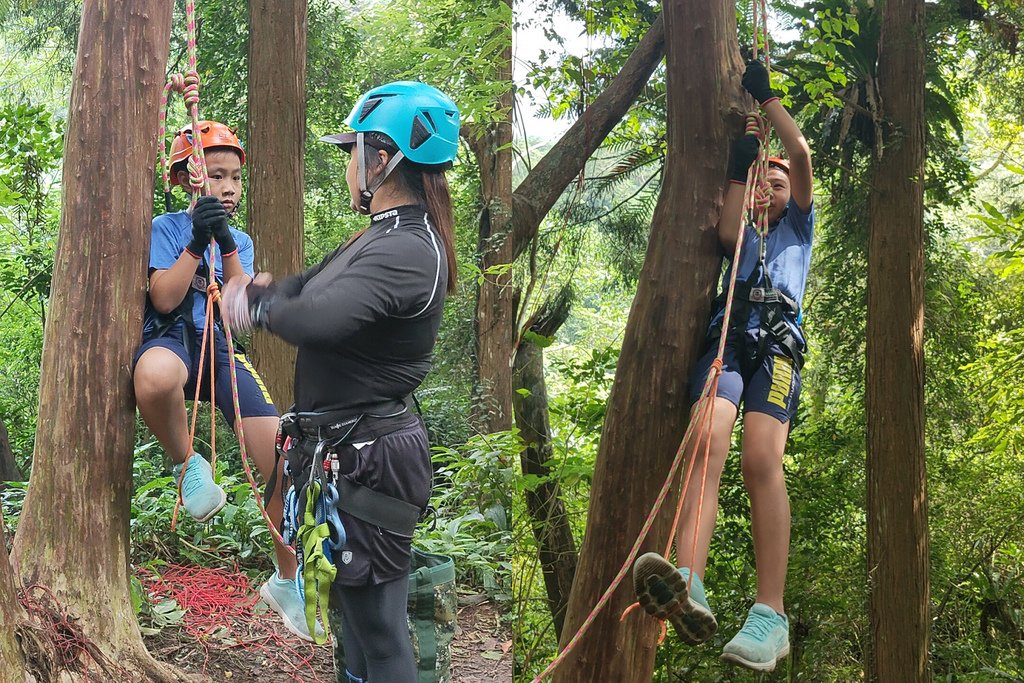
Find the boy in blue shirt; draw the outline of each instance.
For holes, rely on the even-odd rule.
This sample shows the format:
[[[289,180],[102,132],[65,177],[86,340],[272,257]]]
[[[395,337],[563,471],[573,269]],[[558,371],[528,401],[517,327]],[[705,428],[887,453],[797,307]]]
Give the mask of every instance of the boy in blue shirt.
[[[210,400],[209,376],[211,359],[208,349],[203,367],[199,368],[210,270],[208,253],[211,239],[216,240],[216,269],[213,275],[219,284],[239,275],[253,276],[253,242],[245,233],[229,226],[229,218],[238,208],[242,193],[241,170],[246,156],[235,134],[226,126],[212,120],[199,122],[211,193],[199,199],[193,210],[162,214],[153,220],[149,268],[149,285],[141,346],[136,353],[133,380],[137,403],[142,417],[176,465],[173,472],[180,483],[183,506],[198,522],[210,520],[226,504],[226,493],[214,482],[210,464],[200,454],[189,454],[189,436],[185,400],[194,396],[197,381],[200,385],[200,400]],[[215,400],[225,420],[237,433],[229,372],[229,354],[234,354],[241,415],[246,447],[267,482],[275,464],[275,442],[278,420],[276,408],[261,379],[244,354],[228,347],[218,316],[213,329],[216,342]],[[287,628],[304,639],[311,640],[306,628],[303,602],[295,584],[296,560],[286,548],[275,541],[278,570],[260,590],[262,598],[281,615]],[[171,183],[189,189],[187,162],[192,150],[193,132],[190,125],[176,134],[171,151]],[[273,496],[267,507],[272,519],[281,519],[281,500]]]
[[[810,151],[801,131],[770,88],[767,70],[760,62],[750,61],[743,78],[743,86],[757,100],[781,140],[790,161],[770,158],[768,176],[773,195],[768,211],[769,229],[763,244],[752,226],[746,225],[739,264],[730,263],[723,280],[723,294],[714,303],[707,349],[690,378],[690,402],[696,404],[717,353],[720,334],[728,335],[715,402],[703,513],[695,530],[700,485],[689,486],[676,538],[677,568],[654,552],[639,557],[634,566],[634,587],[643,608],[654,616],[670,620],[681,639],[692,646],[707,641],[718,627],[708,604],[702,581],[716,519],[719,485],[740,403],[744,405],[742,453],[742,471],[751,502],[751,518],[757,573],[757,598],[742,629],[725,647],[721,659],[757,671],[770,671],[789,653],[788,624],[783,601],[790,535],[790,509],[783,474],[783,455],[791,421],[797,410],[805,340],[800,325],[800,310],[810,263],[814,221]],[[743,215],[748,169],[758,154],[759,141],[748,135],[734,144],[731,181],[725,196],[718,234],[728,258],[732,260]],[[735,303],[728,331],[721,329],[726,291],[733,267],[738,268]],[[696,555],[691,557],[696,533]]]

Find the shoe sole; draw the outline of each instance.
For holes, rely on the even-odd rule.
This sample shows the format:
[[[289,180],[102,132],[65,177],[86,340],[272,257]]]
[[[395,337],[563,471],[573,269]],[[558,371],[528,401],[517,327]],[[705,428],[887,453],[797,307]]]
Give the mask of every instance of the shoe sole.
[[[639,603],[647,613],[657,618],[670,621],[681,641],[689,645],[699,645],[710,639],[717,630],[717,621],[711,612],[688,596],[687,582],[675,567],[656,553],[647,553],[636,560],[634,567],[634,587]]]
[[[790,649],[788,643],[781,653],[771,662],[766,663],[754,662],[745,659],[739,655],[732,653],[723,653],[720,658],[723,662],[735,664],[753,671],[764,673],[774,671],[778,663],[788,656]]]
[[[220,502],[208,513],[201,517],[192,516],[196,521],[202,523],[208,521],[218,513],[225,507],[227,500],[226,493],[220,488]]]
[[[286,629],[301,639],[311,643],[315,642],[313,638],[294,624],[288,616],[286,612],[273,596],[265,583],[259,590],[259,594],[262,600],[273,610],[280,616]]]

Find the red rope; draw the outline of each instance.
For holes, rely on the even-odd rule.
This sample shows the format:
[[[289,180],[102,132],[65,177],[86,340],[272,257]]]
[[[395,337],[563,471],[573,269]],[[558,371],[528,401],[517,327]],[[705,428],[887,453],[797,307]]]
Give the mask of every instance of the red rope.
[[[19,601],[29,618],[29,622],[41,638],[48,642],[54,659],[48,673],[57,677],[63,672],[79,672],[89,682],[90,659],[109,676],[116,672],[125,680],[131,677],[128,671],[107,659],[84,633],[76,617],[72,616],[47,587],[37,584],[31,584],[18,594]]]
[[[268,662],[288,673],[290,680],[300,683],[322,680],[313,664],[317,651],[315,645],[298,641],[294,636],[282,632],[276,614],[270,611],[259,613],[254,609],[258,600],[257,588],[243,572],[193,566],[169,565],[160,575],[148,568],[139,568],[139,578],[150,597],[157,600],[173,599],[185,613],[181,630],[197,643],[204,656],[202,668],[204,674],[209,663],[211,644],[210,634],[220,631],[219,639],[228,643],[225,647],[260,653]]]

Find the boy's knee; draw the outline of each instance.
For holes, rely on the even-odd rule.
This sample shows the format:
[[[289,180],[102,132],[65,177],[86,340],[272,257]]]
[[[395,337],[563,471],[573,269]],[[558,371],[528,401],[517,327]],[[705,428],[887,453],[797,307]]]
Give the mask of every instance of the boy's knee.
[[[148,352],[140,358],[133,374],[133,382],[137,401],[165,396],[174,392],[180,392],[184,385],[184,369],[180,359],[170,353],[171,358],[165,358],[163,354],[155,354]]]
[[[781,454],[758,450],[743,452],[741,467],[744,480],[747,484],[769,481],[782,476],[783,471]]]

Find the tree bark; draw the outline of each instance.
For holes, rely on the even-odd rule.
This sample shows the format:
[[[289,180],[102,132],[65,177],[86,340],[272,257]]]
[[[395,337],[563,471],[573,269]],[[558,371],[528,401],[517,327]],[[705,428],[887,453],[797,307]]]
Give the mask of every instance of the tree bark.
[[[248,156],[250,161],[248,202],[249,232],[254,242],[256,270],[269,272],[278,277],[300,271],[304,264],[304,185],[306,44],[307,40],[307,0],[250,0],[249,72],[248,91]],[[294,379],[295,348],[271,335],[255,335],[251,342],[253,362],[280,412],[286,410],[292,403]]]
[[[86,636],[124,670],[124,680],[139,678],[155,681],[185,680],[174,670],[158,663],[144,649],[129,594],[129,518],[135,419],[129,371],[143,313],[157,130],[157,115],[168,51],[172,4],[156,0],[85,0],[70,102],[64,154],[60,235],[54,262],[49,315],[44,336],[37,434],[31,482],[14,544],[13,564],[26,585],[38,583],[49,589],[78,620]]]
[[[514,262],[527,248],[536,235],[541,222],[561,194],[633,103],[664,55],[664,34],[662,20],[659,16],[619,73],[551,150],[543,157],[513,193],[511,189],[511,119],[489,138],[470,142],[480,167],[486,205],[480,220],[479,261],[482,270]],[[511,283],[511,271],[488,276],[480,289],[476,315],[478,385],[474,412],[478,429],[486,432],[507,429],[511,426],[511,363],[515,348],[518,293]],[[502,203],[490,202],[487,188],[492,184],[506,193]],[[507,76],[511,78],[511,53],[509,49]],[[511,89],[508,94],[507,111],[511,111]]]
[[[924,79],[924,0],[886,0],[879,46],[878,80],[883,124],[889,135],[875,162],[870,207],[866,380],[867,450],[868,565],[873,643],[869,665],[870,679],[877,681],[929,681],[929,556],[924,439],[923,273]]]
[[[512,67],[511,39],[502,53],[498,80],[507,81],[509,88],[498,98],[502,119],[482,130],[469,129],[468,141],[480,168],[482,206],[478,229],[478,264],[483,274],[483,280],[479,287],[475,320],[476,332],[477,384],[473,404],[472,422],[479,431],[486,433],[510,429],[512,421],[512,373],[511,362],[516,336],[516,311],[518,296],[513,285],[511,268],[501,267],[514,261],[513,243],[509,238],[508,227],[511,220],[512,192],[512,115],[513,93],[511,81]]]
[[[561,633],[577,562],[575,543],[557,483],[548,481],[526,493],[526,502],[538,548],[549,606],[557,633]],[[526,447],[521,454],[522,472],[546,478],[551,473],[546,464],[552,457],[548,401],[544,371],[544,355],[542,347],[524,338],[520,343],[514,360],[513,373],[513,403],[517,428]],[[553,337],[569,315],[572,293],[564,289],[556,299],[545,303],[527,326],[529,330],[544,337]]]
[[[715,0],[666,0],[663,4],[667,53],[667,131],[668,149],[663,187],[653,218],[647,254],[624,335],[623,345],[610,398],[593,480],[586,533],[561,643],[563,647],[588,615],[623,563],[656,497],[685,430],[688,407],[686,377],[700,351],[721,261],[716,229],[726,183],[730,141],[741,129],[743,113],[748,108],[739,83],[742,65],[737,45],[735,3]],[[619,588],[576,650],[554,674],[558,683],[602,681],[651,681],[659,624],[641,613],[619,624],[620,613],[635,600],[630,581]],[[671,510],[663,510],[643,548],[663,552],[671,521]]]
[[[2,419],[0,419],[0,488],[3,488],[3,482],[12,481],[23,481],[24,478],[17,466],[11,447],[8,432]]]
[[[17,599],[13,574],[6,547],[6,542],[2,515],[0,515],[0,622],[3,626],[0,630],[0,683],[25,683],[25,671],[21,653],[15,635],[15,627],[24,617],[24,613]]]

